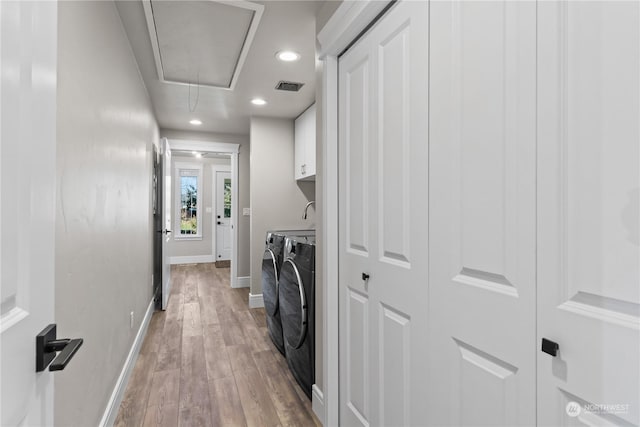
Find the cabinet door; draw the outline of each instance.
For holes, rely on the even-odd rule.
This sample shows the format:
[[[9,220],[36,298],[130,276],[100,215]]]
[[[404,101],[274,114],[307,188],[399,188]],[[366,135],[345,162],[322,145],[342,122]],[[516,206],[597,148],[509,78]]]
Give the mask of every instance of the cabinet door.
[[[538,299],[538,347],[543,337],[558,343],[559,351],[556,358],[538,351],[538,422],[543,425],[636,425],[640,424],[640,156],[640,2],[541,2],[539,6],[538,41]]]
[[[303,165],[305,162],[306,151],[305,153],[306,145],[305,141],[306,137],[306,130],[304,125],[303,114],[295,120],[294,127],[294,175],[296,180],[304,179],[303,170]]]
[[[535,367],[537,353],[535,347],[536,262],[535,255],[536,91],[536,3],[505,0],[489,2],[431,2],[429,218],[430,320],[430,388],[427,400],[430,425],[532,425],[536,423]]]
[[[306,128],[305,137],[306,135],[305,144],[305,156],[304,165],[306,176],[315,179],[316,171],[316,106],[314,103],[305,113]]]
[[[373,29],[339,60],[339,159],[340,193],[339,293],[340,329],[340,424],[347,426],[381,425],[386,426],[422,425],[425,421],[427,339],[427,257],[428,143],[428,2],[398,2]]]

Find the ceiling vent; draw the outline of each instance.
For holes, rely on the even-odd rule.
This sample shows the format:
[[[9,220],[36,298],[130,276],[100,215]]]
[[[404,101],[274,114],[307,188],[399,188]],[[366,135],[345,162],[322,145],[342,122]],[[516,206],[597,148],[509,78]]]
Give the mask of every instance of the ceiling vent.
[[[287,81],[279,81],[275,88],[277,90],[287,91],[298,92],[300,89],[304,84],[304,83],[291,82]]]

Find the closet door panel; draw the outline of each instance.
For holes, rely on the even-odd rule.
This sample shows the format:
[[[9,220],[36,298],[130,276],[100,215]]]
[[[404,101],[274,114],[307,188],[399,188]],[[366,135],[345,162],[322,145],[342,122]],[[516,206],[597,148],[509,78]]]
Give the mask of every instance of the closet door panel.
[[[349,56],[343,58],[339,64],[340,91],[339,96],[340,113],[339,132],[340,145],[339,152],[339,166],[341,181],[339,222],[340,226],[339,255],[340,259],[339,272],[340,357],[341,423],[352,426],[366,426],[370,425],[372,390],[376,379],[372,377],[371,326],[378,319],[371,315],[371,295],[367,286],[360,276],[363,271],[368,271],[373,252],[371,228],[375,213],[371,211],[372,178],[371,174],[372,142],[371,120],[372,78],[372,57],[369,47],[361,43],[353,47]]]
[[[341,425],[420,425],[426,418],[425,398],[427,383],[427,319],[428,275],[427,271],[428,209],[428,2],[401,1],[397,3],[339,61],[340,79],[340,181],[348,188],[340,208],[341,229],[346,231],[340,255],[340,287],[342,307],[346,308],[354,298],[365,301],[369,312],[364,318],[367,324],[359,328],[341,328]],[[360,378],[355,369],[342,363],[350,358],[344,351],[352,351],[354,343],[365,342],[361,362],[368,367],[368,378]],[[359,75],[366,75],[367,88],[360,92],[350,89]],[[359,117],[367,117],[367,125],[360,134],[351,130],[364,124]],[[365,403],[360,405],[353,390],[363,390]],[[362,227],[364,235],[356,242],[354,227]],[[353,149],[362,133],[365,149]],[[355,208],[354,196],[363,205],[362,212]],[[341,308],[341,325],[348,314]]]
[[[539,280],[538,339],[547,338],[559,344],[558,357],[538,353],[538,418],[542,424],[565,424],[580,423],[624,425],[640,425],[640,179],[640,4],[636,2],[568,2],[541,4],[539,10],[539,66],[538,231],[538,274]],[[569,413],[566,406],[572,402],[580,411]],[[558,28],[552,32],[541,30],[551,26]],[[610,405],[603,409],[595,405]]]
[[[430,422],[435,425],[529,425],[535,423],[535,147],[536,5],[532,2],[435,2],[431,6],[430,113],[430,207],[429,223],[431,345],[439,350],[431,354]]]

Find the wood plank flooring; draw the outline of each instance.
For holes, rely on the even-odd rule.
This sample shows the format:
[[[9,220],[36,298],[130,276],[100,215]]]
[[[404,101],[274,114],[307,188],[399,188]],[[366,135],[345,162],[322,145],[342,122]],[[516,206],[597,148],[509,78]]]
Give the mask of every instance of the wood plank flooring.
[[[277,351],[268,336],[264,309],[248,309],[248,288],[236,289],[229,288],[229,268],[216,268],[214,264],[172,265],[172,294],[166,311],[155,312],[130,379],[115,423],[117,427],[160,426],[237,426],[241,427],[266,426],[321,426],[311,409],[311,404],[293,378],[282,355]]]

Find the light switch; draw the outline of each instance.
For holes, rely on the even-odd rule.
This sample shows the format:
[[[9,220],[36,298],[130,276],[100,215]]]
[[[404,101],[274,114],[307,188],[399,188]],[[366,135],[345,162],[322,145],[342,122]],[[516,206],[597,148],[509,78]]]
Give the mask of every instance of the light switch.
[[[212,207],[206,207],[205,209],[206,213],[212,213]]]
[[[249,208],[243,208],[243,216],[250,216],[251,214],[251,209]]]

